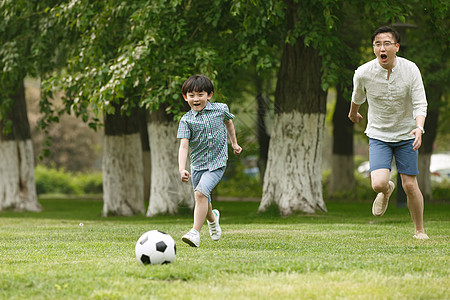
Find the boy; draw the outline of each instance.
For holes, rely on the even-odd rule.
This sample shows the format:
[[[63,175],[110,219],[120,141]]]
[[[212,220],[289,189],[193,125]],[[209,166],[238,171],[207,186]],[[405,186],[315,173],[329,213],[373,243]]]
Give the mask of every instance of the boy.
[[[369,139],[369,157],[372,187],[374,191],[378,193],[372,208],[373,215],[382,216],[386,211],[389,199],[395,187],[394,183],[389,180],[392,158],[395,157],[397,168],[402,180],[402,184],[406,194],[408,207],[415,227],[415,233],[413,237],[417,239],[429,239],[423,228],[423,217],[424,201],[416,179],[418,172],[418,150],[421,145],[427,109],[427,102],[420,72],[414,63],[396,55],[400,47],[399,43],[400,37],[398,32],[389,27],[385,26],[377,29],[372,36],[372,40],[375,59],[359,67],[354,74],[354,87],[350,111],[348,116],[351,121],[357,123],[363,118],[358,111],[360,106],[367,98],[368,104],[368,123],[365,132]]]
[[[228,157],[227,138],[227,131],[230,138],[235,155],[241,154],[242,149],[238,144],[232,120],[235,116],[230,113],[226,104],[209,102],[213,95],[214,90],[212,82],[204,75],[193,75],[186,80],[182,87],[182,96],[192,109],[181,118],[178,130],[177,138],[181,139],[179,151],[179,171],[182,182],[188,182],[191,175],[186,169],[187,156],[189,146],[191,150],[190,158],[191,162],[192,181],[195,199],[194,218],[194,224],[192,229],[182,237],[183,241],[193,247],[198,247],[200,243],[200,231],[206,218],[211,238],[216,241],[220,239],[222,231],[219,225],[220,212],[216,209],[212,210],[211,199],[211,193],[213,189],[219,182],[224,174]]]

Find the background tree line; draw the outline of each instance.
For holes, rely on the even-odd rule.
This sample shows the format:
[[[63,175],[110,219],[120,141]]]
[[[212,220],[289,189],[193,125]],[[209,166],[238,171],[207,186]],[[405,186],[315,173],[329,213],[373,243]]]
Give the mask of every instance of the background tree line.
[[[35,188],[33,151],[24,95],[24,79],[28,76],[40,78],[40,111],[44,116],[38,124],[47,134],[65,113],[80,117],[92,129],[104,131],[103,160],[102,165],[104,202],[103,215],[121,215],[175,213],[179,204],[193,205],[191,187],[180,183],[177,170],[178,142],[176,138],[177,120],[186,109],[179,91],[181,84],[190,74],[203,73],[210,77],[216,85],[215,98],[237,108],[244,92],[253,91],[257,107],[257,139],[259,143],[259,167],[264,171],[261,212],[275,202],[284,216],[296,211],[313,212],[327,209],[322,193],[322,151],[325,122],[327,89],[336,87],[337,98],[333,121],[333,160],[329,192],[355,189],[353,154],[354,127],[347,119],[353,71],[360,63],[373,57],[370,36],[374,29],[384,24],[392,24],[404,32],[405,44],[401,44],[401,55],[416,62],[422,71],[429,104],[429,112],[421,155],[421,185],[427,198],[431,195],[429,184],[429,160],[440,121],[446,119],[449,111],[442,108],[448,105],[448,2],[441,0],[378,1],[371,3],[338,0],[208,1],[157,0],[151,1],[31,1],[20,0],[0,2],[0,64],[2,72],[0,79],[0,209],[40,210]],[[273,94],[272,130],[268,131],[266,124],[269,100]],[[56,101],[56,94],[62,95],[61,101]]]

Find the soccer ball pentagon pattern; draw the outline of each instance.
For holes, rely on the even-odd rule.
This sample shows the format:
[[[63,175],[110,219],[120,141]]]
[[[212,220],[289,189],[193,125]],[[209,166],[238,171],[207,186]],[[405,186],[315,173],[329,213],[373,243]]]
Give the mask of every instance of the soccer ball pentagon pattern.
[[[141,264],[146,265],[150,264],[154,265],[159,264],[165,264],[170,263],[174,261],[176,256],[176,248],[175,243],[173,239],[170,235],[160,231],[156,230],[152,230],[143,234],[138,240],[135,247],[136,258]]]

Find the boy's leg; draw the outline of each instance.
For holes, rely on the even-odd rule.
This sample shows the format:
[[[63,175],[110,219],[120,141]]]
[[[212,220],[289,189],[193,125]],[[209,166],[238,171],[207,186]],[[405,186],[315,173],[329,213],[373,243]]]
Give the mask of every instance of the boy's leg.
[[[196,200],[194,211],[194,224],[193,228],[199,232],[200,232],[201,229],[208,215],[209,219],[210,217],[210,208],[211,204],[208,201],[208,197],[207,197],[200,192],[199,191],[195,191],[195,202]]]
[[[415,235],[423,234],[425,233],[423,225],[423,217],[424,203],[423,196],[419,188],[416,177],[417,176],[411,175],[399,174],[401,175],[403,188],[407,197],[407,203],[410,213],[413,222],[415,227]]]
[[[194,212],[194,224],[193,228],[199,232],[201,229],[206,218],[210,222],[215,222],[215,215],[212,210],[211,198],[210,197],[212,191],[221,179],[225,171],[225,167],[221,168],[211,172],[207,171],[193,173],[192,178],[195,192],[194,193],[196,202]]]
[[[206,219],[210,222],[214,222],[215,220],[215,215],[212,211],[212,205],[210,201],[208,204],[208,211],[206,217]]]

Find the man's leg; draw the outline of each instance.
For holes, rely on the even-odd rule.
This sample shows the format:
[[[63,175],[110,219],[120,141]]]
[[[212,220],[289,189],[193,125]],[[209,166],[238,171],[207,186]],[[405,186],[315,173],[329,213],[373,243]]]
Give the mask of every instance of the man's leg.
[[[390,188],[389,184],[390,174],[390,170],[388,169],[378,169],[371,172],[371,182],[373,190],[377,193],[381,193],[386,194],[388,193]]]
[[[406,194],[407,198],[407,203],[411,216],[413,222],[415,227],[415,233],[416,235],[425,233],[423,225],[423,217],[424,203],[423,196],[418,186],[417,179],[415,175],[410,175],[400,174],[401,176],[403,188]]]
[[[375,192],[377,192],[377,195],[373,203],[372,212],[374,216],[382,216],[385,212],[388,206],[389,199],[395,187],[394,183],[391,181],[389,181],[390,177],[390,170],[383,168],[384,169],[379,169],[371,171],[371,177],[372,187]]]

